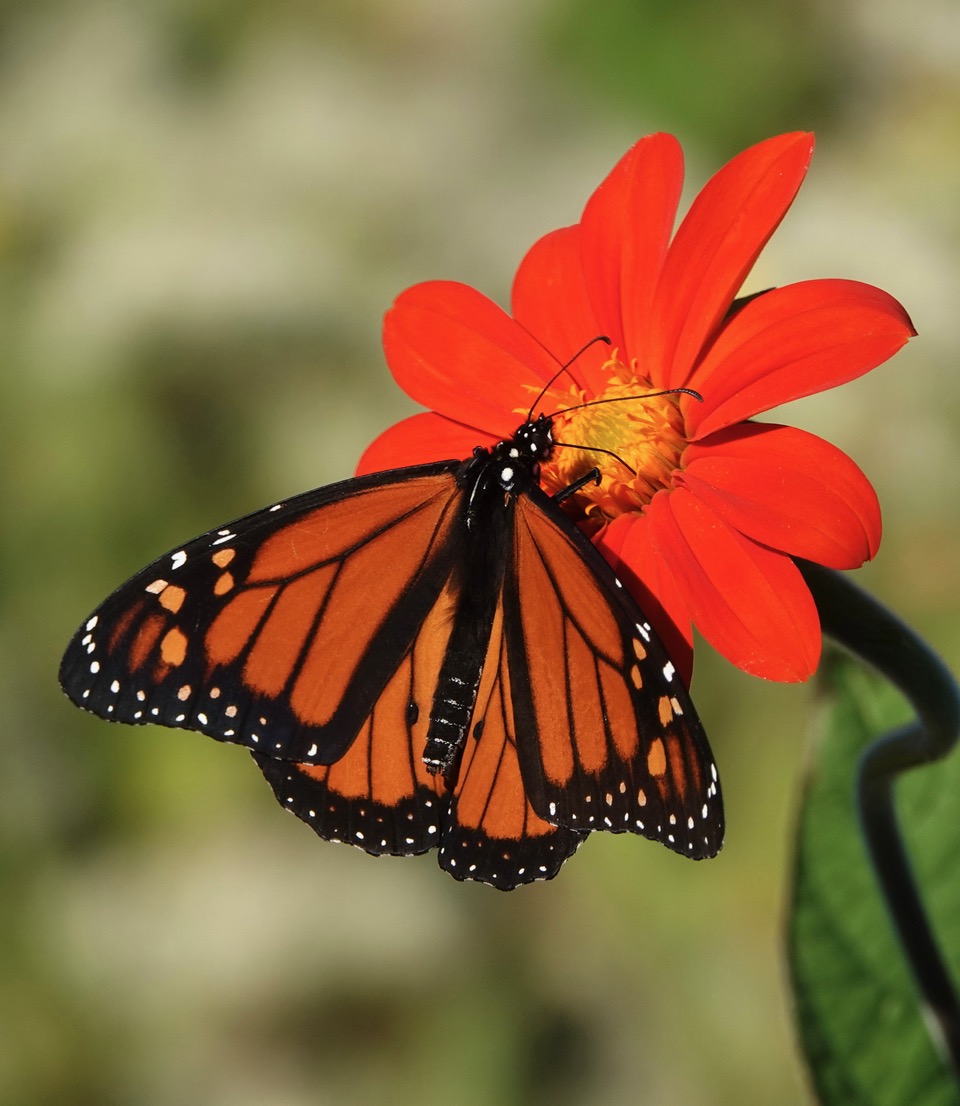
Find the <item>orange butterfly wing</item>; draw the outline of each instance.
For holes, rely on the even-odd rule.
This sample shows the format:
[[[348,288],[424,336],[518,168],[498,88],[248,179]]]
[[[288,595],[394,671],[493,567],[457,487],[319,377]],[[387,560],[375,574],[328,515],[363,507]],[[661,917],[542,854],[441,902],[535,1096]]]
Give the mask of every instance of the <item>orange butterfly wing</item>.
[[[504,620],[521,774],[533,808],[545,820],[574,829],[637,833],[658,841],[677,852],[698,859],[715,855],[723,844],[724,820],[716,768],[703,729],[686,689],[655,633],[602,557],[538,487],[517,500],[511,559],[504,582]]]
[[[501,603],[493,627],[472,722],[459,763],[449,820],[440,845],[439,864],[457,879],[480,880],[507,891],[520,884],[552,878],[588,834],[550,822],[536,813],[529,797],[518,757],[519,736],[514,713],[510,668],[503,628],[503,609]]]
[[[331,764],[344,754],[409,649],[424,617],[446,584],[460,553],[462,496],[451,462],[352,480],[312,491],[209,533],[164,556],[120,587],[81,627],[63,656],[60,681],[74,703],[111,720],[193,729],[283,759]]]
[[[280,801],[326,840],[350,843],[371,854],[410,855],[438,848],[439,865],[457,878],[479,880],[507,890],[525,882],[552,877],[586,835],[547,823],[535,813],[526,797],[518,765],[500,618],[496,618],[471,729],[461,758],[448,779],[428,773],[423,763],[430,709],[452,623],[456,598],[449,587],[439,598],[402,663],[375,704],[350,749],[333,765],[290,764],[257,754],[255,759]]]

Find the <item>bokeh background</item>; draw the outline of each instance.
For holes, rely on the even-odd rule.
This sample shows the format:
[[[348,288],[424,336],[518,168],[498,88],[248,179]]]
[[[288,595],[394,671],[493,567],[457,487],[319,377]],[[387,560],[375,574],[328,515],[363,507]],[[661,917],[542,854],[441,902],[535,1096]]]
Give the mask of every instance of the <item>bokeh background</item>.
[[[636,137],[658,128],[677,132],[687,150],[689,194],[739,148],[784,129],[815,128],[819,147],[803,192],[750,279],[749,290],[822,275],[858,278],[891,290],[909,309],[922,336],[891,363],[849,387],[792,406],[789,419],[845,447],[876,482],[886,513],[881,556],[859,576],[960,667],[960,447],[957,367],[960,354],[960,9],[949,0],[766,3],[762,0],[341,0],[95,0],[0,5],[0,875],[0,1101],[12,1104],[367,1104],[801,1104],[809,1100],[792,1030],[781,948],[792,822],[817,708],[813,688],[764,685],[701,648],[694,690],[723,773],[729,829],[720,859],[697,866],[639,839],[594,836],[554,882],[505,894],[448,879],[430,858],[381,860],[322,842],[280,808],[244,753],[183,732],[113,727],[75,711],[56,689],[58,656],[76,625],[115,584],[175,542],[281,497],[349,474],[364,444],[412,407],[390,381],[379,347],[380,315],[398,291],[423,278],[463,279],[505,303],[516,262],[540,233],[576,219],[589,192]]]

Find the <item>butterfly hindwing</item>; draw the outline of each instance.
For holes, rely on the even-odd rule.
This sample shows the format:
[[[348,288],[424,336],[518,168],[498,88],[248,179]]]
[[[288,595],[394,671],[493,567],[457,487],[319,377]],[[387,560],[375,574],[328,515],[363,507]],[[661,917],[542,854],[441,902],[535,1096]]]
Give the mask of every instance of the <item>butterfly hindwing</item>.
[[[587,835],[548,823],[535,813],[526,796],[519,769],[499,608],[492,632],[471,729],[461,755],[448,778],[428,773],[423,761],[430,710],[452,624],[455,598],[449,586],[439,597],[399,668],[375,703],[351,748],[333,765],[292,764],[255,753],[255,759],[280,802],[326,840],[350,843],[374,855],[410,855],[438,848],[439,865],[460,880],[477,880],[507,890],[534,880],[551,878]]]
[[[75,703],[110,720],[188,728],[282,759],[330,764],[346,751],[446,583],[459,554],[463,494],[448,463],[355,479],[309,492],[204,535],[154,562],[113,593],[77,632],[63,659],[60,676],[64,688]]]
[[[254,758],[281,803],[326,840],[352,844],[373,855],[414,855],[438,846],[451,800],[442,777],[429,774],[423,761],[431,699],[443,660],[451,625],[453,596],[449,587],[443,591],[427,615],[415,641],[371,709],[351,747],[332,765],[293,764],[256,753]]]
[[[688,694],[654,631],[605,561],[548,496],[535,486],[517,500],[513,548],[505,582],[504,621],[515,715],[521,735],[519,758],[527,793],[540,817],[576,829],[639,833],[687,856],[699,859],[715,855],[722,844],[724,823],[716,769],[702,726]]]
[[[503,632],[502,602],[498,607],[483,669],[483,675],[472,722],[458,765],[455,792],[443,833],[438,857],[440,866],[458,879],[480,880],[506,891],[524,883],[552,878],[588,835],[547,821],[533,809],[522,777],[517,752],[518,737],[511,694],[509,666]]]

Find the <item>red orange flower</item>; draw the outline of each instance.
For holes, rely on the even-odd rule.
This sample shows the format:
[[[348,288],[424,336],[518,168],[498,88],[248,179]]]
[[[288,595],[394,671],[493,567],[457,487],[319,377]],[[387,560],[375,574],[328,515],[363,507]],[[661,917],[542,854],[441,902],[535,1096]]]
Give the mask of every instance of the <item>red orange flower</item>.
[[[796,195],[812,156],[813,136],[798,132],[767,140],[738,155],[710,180],[672,236],[684,170],[679,144],[671,135],[650,135],[631,148],[591,197],[578,224],[546,234],[523,258],[513,286],[512,317],[476,290],[451,282],[422,283],[401,294],[385,319],[383,348],[399,386],[431,410],[388,429],[363,455],[360,472],[463,455],[512,434],[543,387],[590,339],[606,334],[612,345],[595,342],[551,386],[537,409],[556,415],[554,436],[583,448],[558,448],[541,474],[545,489],[560,489],[596,466],[603,479],[564,503],[617,569],[660,630],[687,677],[692,663],[692,624],[724,655],[748,672],[779,680],[803,680],[815,669],[821,648],[818,613],[792,557],[800,557],[838,568],[856,567],[875,554],[880,540],[880,514],[875,492],[856,464],[828,442],[795,428],[749,420],[774,406],[849,381],[884,362],[915,332],[902,306],[878,288],[847,280],[812,280],[783,287],[734,303],[744,278]],[[678,394],[645,399],[644,393],[679,387],[695,389],[704,399]],[[636,399],[562,412],[575,404],[620,397]]]

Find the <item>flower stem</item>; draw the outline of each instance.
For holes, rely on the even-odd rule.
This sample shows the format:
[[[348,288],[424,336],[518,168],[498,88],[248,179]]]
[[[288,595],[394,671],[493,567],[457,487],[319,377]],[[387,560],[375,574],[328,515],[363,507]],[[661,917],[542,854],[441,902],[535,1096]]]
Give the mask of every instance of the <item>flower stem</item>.
[[[893,788],[900,772],[947,756],[960,738],[960,688],[941,659],[911,629],[841,573],[799,559],[797,564],[815,598],[824,631],[875,668],[907,697],[918,719],[876,739],[861,754],[857,784],[859,814],[868,850],[879,884],[921,994],[927,1026],[956,1077],[960,1080],[960,1001],[928,920],[896,817]]]

